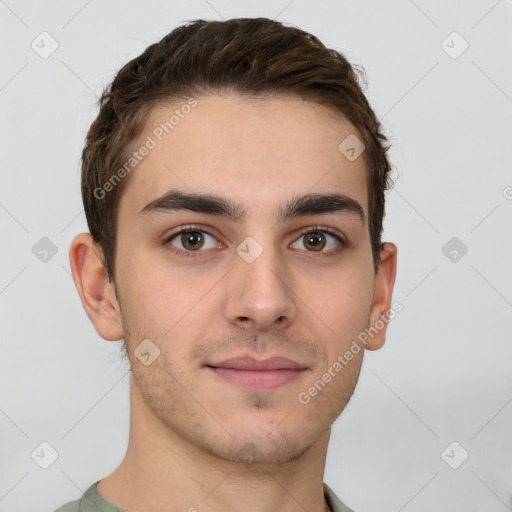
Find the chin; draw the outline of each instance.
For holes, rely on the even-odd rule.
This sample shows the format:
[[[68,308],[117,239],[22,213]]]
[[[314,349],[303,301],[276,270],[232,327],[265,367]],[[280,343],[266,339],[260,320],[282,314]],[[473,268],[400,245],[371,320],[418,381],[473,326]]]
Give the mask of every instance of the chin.
[[[273,465],[284,464],[296,460],[305,454],[318,440],[317,438],[304,439],[303,431],[300,439],[294,437],[288,433],[281,432],[278,436],[276,431],[272,434],[277,434],[274,438],[270,437],[268,433],[250,435],[249,433],[239,438],[229,438],[229,444],[224,445],[207,443],[203,448],[212,455],[226,461],[247,466],[262,465]]]

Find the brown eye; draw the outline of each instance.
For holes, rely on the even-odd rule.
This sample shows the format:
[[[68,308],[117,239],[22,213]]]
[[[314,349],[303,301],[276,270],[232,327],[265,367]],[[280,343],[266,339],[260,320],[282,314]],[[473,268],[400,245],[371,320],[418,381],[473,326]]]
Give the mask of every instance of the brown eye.
[[[305,247],[311,250],[316,251],[321,251],[325,247],[326,243],[326,238],[324,234],[320,232],[312,232],[304,235],[304,243]]]
[[[339,252],[335,250],[345,248],[345,244],[341,237],[334,233],[332,233],[327,229],[316,229],[314,228],[309,231],[304,231],[301,235],[291,246],[296,249],[306,250],[308,252],[316,252],[320,254]]]
[[[180,231],[169,238],[166,242],[170,244],[181,252],[181,253],[202,252],[206,249],[210,249],[218,247],[219,242],[217,242],[216,238],[205,231],[200,229],[192,229],[188,228]]]
[[[181,235],[181,243],[185,249],[194,251],[199,249],[203,246],[204,242],[204,237],[200,231],[190,231],[188,232],[183,232]]]

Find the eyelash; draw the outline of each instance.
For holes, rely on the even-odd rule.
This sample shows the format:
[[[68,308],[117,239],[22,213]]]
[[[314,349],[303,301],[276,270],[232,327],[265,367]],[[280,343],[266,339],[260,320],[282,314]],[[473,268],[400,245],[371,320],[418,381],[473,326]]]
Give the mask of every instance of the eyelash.
[[[313,251],[306,251],[310,257],[327,257],[336,255],[347,247],[346,243],[337,232],[330,228],[319,226],[311,226],[301,231],[297,240],[309,233],[317,232],[321,233],[325,233],[336,239],[340,245],[338,248],[325,252],[316,253]],[[195,251],[185,251],[174,248],[170,242],[183,233],[191,231],[193,232],[198,231],[206,234],[215,239],[215,236],[210,233],[201,226],[197,225],[189,225],[167,237],[164,241],[164,245],[169,251],[179,256],[186,257],[198,257],[200,252],[206,252],[201,250]]]

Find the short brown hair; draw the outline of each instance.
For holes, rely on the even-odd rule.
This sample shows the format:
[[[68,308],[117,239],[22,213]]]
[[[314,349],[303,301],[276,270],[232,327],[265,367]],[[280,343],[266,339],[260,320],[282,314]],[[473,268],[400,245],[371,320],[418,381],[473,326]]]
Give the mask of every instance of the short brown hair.
[[[125,177],[105,193],[104,186],[126,162],[136,139],[155,105],[174,99],[185,99],[207,93],[230,91],[244,95],[293,94],[326,106],[349,121],[356,127],[365,146],[364,155],[367,171],[368,219],[375,273],[380,264],[382,226],[385,213],[385,190],[391,187],[387,139],[381,132],[381,127],[360,86],[356,69],[364,77],[364,71],[349,62],[340,52],[327,48],[317,37],[302,30],[265,18],[241,18],[222,21],[193,20],[178,27],[121,68],[112,82],[105,89],[99,101],[100,109],[88,132],[82,155],[82,197],[90,233],[103,252],[103,262],[110,280],[114,280],[118,203],[129,176]]]

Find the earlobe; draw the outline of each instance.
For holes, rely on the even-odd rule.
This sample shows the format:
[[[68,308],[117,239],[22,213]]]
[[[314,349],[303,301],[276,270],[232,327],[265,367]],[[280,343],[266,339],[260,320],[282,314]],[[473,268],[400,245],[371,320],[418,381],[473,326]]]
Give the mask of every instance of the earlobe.
[[[113,284],[109,282],[108,275],[103,265],[101,249],[97,245],[89,233],[81,233],[74,238],[70,246],[69,257],[73,279],[85,311],[100,336],[109,341],[119,340],[123,338],[123,332],[120,315],[119,305],[115,296]]]
[[[396,276],[397,262],[397,246],[392,243],[383,243],[381,251],[381,262],[375,280],[375,284],[374,299],[370,315],[370,325],[368,329],[369,333],[366,343],[367,350],[378,350],[384,345],[387,327],[390,317],[392,295]]]

